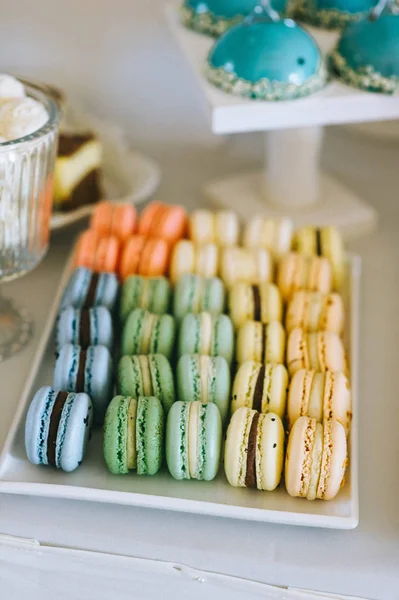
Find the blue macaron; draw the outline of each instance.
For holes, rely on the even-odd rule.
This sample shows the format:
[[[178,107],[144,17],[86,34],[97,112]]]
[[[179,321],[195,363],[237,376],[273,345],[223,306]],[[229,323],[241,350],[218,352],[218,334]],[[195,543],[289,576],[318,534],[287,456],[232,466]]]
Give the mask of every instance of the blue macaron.
[[[88,394],[93,402],[95,423],[99,424],[103,423],[105,411],[113,396],[113,364],[109,350],[104,346],[89,346],[85,351],[79,346],[67,344],[61,348],[56,361],[53,382],[54,389],[59,389],[70,392],[84,392]]]
[[[92,403],[90,397],[84,393],[71,393],[55,390],[50,387],[42,387],[35,395],[28,410],[25,427],[25,445],[27,456],[30,462],[36,465],[50,465],[68,472],[75,470],[81,463],[84,457],[91,430],[93,411]]]
[[[65,289],[61,304],[61,310],[70,306],[75,308],[84,309],[100,306],[104,306],[111,312],[113,311],[118,297],[119,283],[115,273],[95,273],[89,269],[84,267],[78,267],[73,272]]]
[[[111,315],[107,308],[101,306],[95,308],[82,310],[69,307],[61,311],[57,319],[55,337],[56,347],[58,351],[66,344],[71,344],[81,346],[84,350],[91,346],[104,345],[111,351],[113,344],[113,327]]]

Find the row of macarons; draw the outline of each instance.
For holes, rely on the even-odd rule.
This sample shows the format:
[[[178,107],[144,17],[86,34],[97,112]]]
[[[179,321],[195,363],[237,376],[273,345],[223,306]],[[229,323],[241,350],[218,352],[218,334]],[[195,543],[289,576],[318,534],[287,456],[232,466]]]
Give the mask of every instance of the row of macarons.
[[[240,222],[236,213],[232,211],[215,211],[199,209],[188,215],[182,207],[155,202],[145,207],[139,219],[133,206],[102,202],[95,209],[89,230],[83,233],[77,246],[75,260],[76,266],[85,266],[94,270],[116,272],[123,279],[132,274],[151,276],[169,274],[173,283],[183,274],[188,272],[206,276],[215,276],[219,273],[228,287],[241,278],[254,283],[273,279],[275,262],[292,250],[306,257],[323,257],[330,263],[331,273],[327,274],[332,280],[329,285],[337,290],[341,287],[344,274],[345,251],[342,238],[338,230],[333,227],[303,227],[295,232],[291,219],[286,218],[278,220],[257,216],[249,220],[241,233]],[[295,265],[295,269],[308,271],[310,267]]]
[[[154,396],[160,400],[166,414],[176,400],[210,402],[218,406],[224,426],[229,416],[242,407],[248,407],[262,413],[273,412],[286,421],[288,430],[299,416],[308,415],[321,422],[328,417],[340,422],[348,434],[351,421],[351,394],[349,380],[343,372],[319,371],[303,368],[295,372],[291,379],[285,365],[277,363],[261,363],[249,359],[239,365],[233,378],[229,364],[223,356],[212,356],[196,354],[185,354],[180,357],[174,370],[167,357],[161,354],[135,355],[123,355],[115,366],[108,349],[103,346],[90,346],[85,350],[78,346],[65,344],[56,359],[52,388],[70,392],[87,392],[93,403],[96,424],[102,425],[106,409],[116,388],[117,393],[127,397]]]
[[[124,324],[130,313],[139,307],[159,315],[171,313],[179,324],[188,313],[196,314],[206,312],[215,315],[228,313],[236,330],[248,320],[265,323],[284,320],[287,333],[299,326],[310,332],[322,330],[331,331],[342,334],[344,326],[344,304],[342,296],[336,292],[324,294],[316,291],[298,290],[285,298],[290,298],[286,307],[279,287],[271,282],[255,285],[244,282],[237,282],[228,291],[219,277],[206,278],[198,275],[188,274],[183,275],[173,288],[168,279],[162,276],[158,277],[128,276],[121,288],[115,273],[96,273],[84,267],[78,267],[73,272],[66,286],[61,303],[61,310],[69,307],[84,309],[101,306],[106,307],[111,313],[118,312],[120,323]]]
[[[284,426],[279,416],[273,413],[260,413],[253,409],[242,407],[234,413],[227,429],[224,451],[224,469],[228,481],[232,486],[274,491],[280,483],[285,459],[285,483],[288,493],[295,497],[330,500],[336,496],[343,484],[347,461],[347,444],[344,427],[338,421],[330,420],[319,423],[313,418],[303,416],[295,421],[286,444]],[[210,481],[215,478],[220,468],[223,440],[222,420],[218,407],[211,403],[176,401],[166,417],[160,399],[152,396],[116,396],[111,401],[105,414],[103,445],[105,464],[114,475],[125,475],[134,470],[139,475],[156,475],[161,469],[165,453],[168,471],[177,480],[192,479]],[[90,436],[93,410],[90,398],[86,393],[60,392],[49,387],[43,387],[36,394],[29,408],[26,421],[25,445],[28,458],[34,464],[52,465],[68,472],[77,468],[83,461]]]

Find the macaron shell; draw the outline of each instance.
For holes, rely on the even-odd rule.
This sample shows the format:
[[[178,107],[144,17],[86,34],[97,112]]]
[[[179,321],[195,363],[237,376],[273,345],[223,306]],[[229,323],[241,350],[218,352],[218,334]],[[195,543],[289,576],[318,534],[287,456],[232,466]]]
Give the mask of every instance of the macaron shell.
[[[238,281],[244,281],[251,284],[257,284],[270,281],[272,277],[273,267],[271,257],[267,250],[260,248],[249,249],[247,248],[231,247],[223,250],[221,254],[220,271],[221,277],[226,286],[230,288]]]
[[[127,441],[128,431],[128,417],[130,402],[137,402],[137,400],[123,396],[116,396],[111,401],[106,411],[104,423],[104,439],[103,444],[104,456],[106,464],[111,473],[118,475],[128,473]]]
[[[324,379],[324,390],[323,415],[325,419],[331,419],[340,422],[343,426],[348,436],[352,417],[351,402],[351,395],[350,382],[343,372],[326,372]]]
[[[35,394],[29,406],[26,418],[25,427],[25,447],[27,456],[30,462],[36,465],[43,464],[48,464],[47,457],[47,440],[50,418],[57,392],[48,385],[39,389]]]
[[[333,276],[333,285],[334,289],[339,291],[342,287],[345,277],[345,250],[343,240],[341,234],[335,227],[329,226],[322,229],[322,244],[323,254],[329,261],[331,263]]]
[[[341,338],[336,334],[332,332],[319,332],[316,334],[308,334],[308,345],[310,349],[316,343],[318,348],[319,364],[319,368],[316,370],[320,370],[323,372],[327,370],[332,371],[339,371],[346,372],[347,370],[345,351]]]
[[[303,368],[296,371],[291,380],[289,386],[287,408],[288,428],[291,429],[296,420],[303,415],[311,416],[320,422],[320,414],[309,414],[312,412],[309,407],[312,389],[314,390],[313,382],[315,376],[315,372],[311,370],[307,370]],[[319,393],[319,406],[322,411],[322,395],[324,390],[323,387],[318,386],[317,390]],[[322,378],[324,381],[324,377],[322,374]]]
[[[245,482],[247,467],[247,456],[248,440],[253,418],[257,412],[247,408],[239,408],[233,415],[231,419],[227,430],[224,454],[224,468],[228,483],[234,487],[245,487]]]
[[[214,242],[221,246],[236,246],[239,242],[239,236],[240,230],[238,216],[234,211],[226,210],[219,211],[216,211],[214,216],[215,222],[215,237]]]
[[[277,488],[281,480],[284,458],[285,436],[283,424],[279,416],[273,413],[259,415],[257,438],[256,461],[257,485],[258,489],[268,491],[272,491]]]
[[[240,364],[234,379],[232,394],[231,410],[233,414],[240,408],[244,407],[252,409],[255,390],[261,368],[261,364],[252,360],[248,360]]]
[[[148,277],[160,276],[165,274],[168,268],[169,256],[169,247],[167,242],[162,239],[153,238],[149,238],[145,244],[140,258],[139,269],[139,274]]]
[[[177,480],[190,479],[188,460],[188,439],[189,419],[190,407],[191,403],[185,403],[177,400],[170,409],[167,419],[166,432],[166,459],[168,468],[171,475]]]
[[[165,414],[166,415],[175,401],[176,401],[176,393],[173,373],[170,362],[168,360],[163,354],[151,354],[147,358],[149,364],[152,387],[152,394],[160,400]]]
[[[165,205],[162,203],[157,201],[153,201],[145,207],[140,216],[138,228],[138,233],[147,236],[151,234],[151,230],[154,220],[157,219],[159,214],[161,214]]]
[[[214,277],[218,274],[219,258],[219,252],[218,247],[214,244],[204,244],[196,247],[195,268],[195,273],[205,278],[209,278]]]
[[[180,278],[175,287],[173,313],[176,319],[180,321],[189,312],[196,314],[203,311],[209,312],[214,315],[223,313],[225,306],[225,292],[223,282],[218,278],[206,278],[193,274],[186,274]]]
[[[93,270],[97,272],[109,272],[111,273],[116,271],[118,266],[120,250],[120,244],[118,238],[111,236],[106,238],[101,238],[98,242],[94,259]]]
[[[187,273],[195,273],[196,255],[196,250],[194,245],[191,241],[185,240],[180,240],[174,247],[171,258],[170,267],[170,278],[172,283],[176,284],[183,275]]]
[[[113,343],[113,328],[111,315],[105,307],[100,306],[87,310],[90,330],[90,336],[89,345],[103,345],[111,350]],[[80,337],[80,325],[82,314],[81,310],[69,307],[61,311],[57,319],[56,330],[56,346],[58,350],[65,344],[83,345]]]
[[[293,377],[296,372],[301,369],[308,369],[315,368],[311,362],[309,355],[308,342],[308,338],[301,328],[294,328],[288,336],[287,349],[287,355],[286,362],[290,377]],[[316,339],[314,343],[316,345]],[[317,371],[317,365],[316,366]]]
[[[172,243],[175,243],[186,235],[187,227],[187,212],[181,205],[165,205],[162,211],[158,211],[157,217],[153,222],[151,229],[152,235],[162,238]]]
[[[339,492],[344,479],[347,463],[347,445],[344,427],[339,423],[335,421],[325,421],[324,426],[323,447],[323,451],[319,483],[317,491],[317,497],[326,500],[332,500]]]
[[[282,302],[280,292],[276,285],[269,283],[265,283],[258,286],[254,286],[243,282],[237,282],[231,287],[229,295],[229,312],[235,328],[240,327],[246,320],[257,320],[266,323],[276,320],[281,321],[282,317]],[[257,297],[257,303],[255,303],[255,297]]]
[[[288,494],[293,497],[297,497],[303,494],[301,490],[308,488],[311,476],[311,470],[304,472],[304,465],[310,460],[310,464],[312,464],[311,456],[313,445],[310,438],[308,440],[307,432],[311,429],[316,431],[316,420],[303,416],[296,420],[291,430],[288,440],[285,463],[285,484]]]
[[[138,475],[155,475],[159,470],[162,464],[163,452],[163,448],[164,416],[162,406],[159,400],[154,397],[140,397],[138,401],[136,423],[136,440],[137,462],[137,471]]]
[[[207,404],[201,404],[199,413],[198,428],[198,450],[200,454],[204,459],[202,462],[202,472],[196,476],[208,482],[215,478],[219,470],[222,438],[222,419],[218,408],[215,404],[209,403]]]
[[[125,241],[121,254],[119,265],[119,272],[120,276],[123,281],[130,275],[133,275],[138,273],[143,250],[146,243],[146,238],[143,236],[137,235],[131,237]]]
[[[267,413],[272,412],[283,418],[285,414],[289,381],[288,373],[286,367],[282,364],[266,364],[265,385],[267,391],[262,400],[262,413]]]
[[[111,233],[116,236],[122,241],[123,241],[135,233],[137,225],[137,213],[136,209],[133,205],[123,204],[117,204],[113,205]]]
[[[244,231],[243,242],[243,247],[262,247],[270,251],[274,257],[278,258],[285,254],[291,250],[293,235],[293,223],[290,219],[286,218],[279,220],[268,219],[261,216],[256,216],[248,221]]]
[[[123,396],[130,396],[136,399],[145,395],[144,387],[139,358],[137,355],[131,356],[126,355],[122,356],[118,364],[117,375],[117,386],[119,394]]]
[[[226,315],[219,315],[214,318],[214,331],[211,352],[209,353],[213,356],[220,356],[224,357],[229,365],[232,363],[234,352],[234,329],[230,318]]]
[[[215,240],[215,223],[214,214],[212,211],[204,209],[198,209],[193,212],[189,218],[189,239],[198,244],[213,243]]]
[[[56,457],[57,467],[66,472],[72,472],[80,465],[84,457],[89,439],[92,425],[93,415],[93,406],[90,398],[86,393],[70,394],[63,408],[58,429],[56,441]]]
[[[173,351],[176,333],[176,330],[174,318],[170,315],[159,315],[157,321],[158,321],[157,326],[153,328],[153,333],[151,337],[150,352],[152,354],[161,354],[170,359]]]
[[[85,230],[80,236],[76,245],[75,253],[74,258],[74,267],[82,266],[91,269],[93,269],[95,265],[95,259],[99,237],[97,233],[91,230]]]

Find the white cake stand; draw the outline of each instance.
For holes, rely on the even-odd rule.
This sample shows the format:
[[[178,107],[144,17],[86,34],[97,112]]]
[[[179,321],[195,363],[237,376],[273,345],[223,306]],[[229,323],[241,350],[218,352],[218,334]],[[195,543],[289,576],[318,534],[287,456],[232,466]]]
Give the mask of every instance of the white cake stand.
[[[347,237],[370,231],[377,224],[377,213],[337,180],[319,170],[319,159],[325,125],[387,120],[399,118],[399,98],[369,93],[352,88],[334,80],[323,90],[307,98],[284,102],[269,102],[253,101],[229,95],[219,90],[207,82],[203,75],[206,58],[214,42],[211,38],[193,32],[181,26],[179,15],[180,1],[175,0],[166,6],[167,22],[179,46],[197,79],[212,132],[218,135],[265,131],[265,166],[263,171],[239,174],[207,184],[204,191],[207,197],[217,206],[233,208],[244,218],[259,213],[273,217],[292,216],[296,227],[309,222],[319,226],[329,223],[340,227]],[[336,42],[338,34],[309,28],[324,53],[328,53]]]

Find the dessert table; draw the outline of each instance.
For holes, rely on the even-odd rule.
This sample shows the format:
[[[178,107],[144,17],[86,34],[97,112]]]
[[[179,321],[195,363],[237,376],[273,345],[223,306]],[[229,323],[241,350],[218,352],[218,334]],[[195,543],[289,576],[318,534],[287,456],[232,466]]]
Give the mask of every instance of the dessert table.
[[[327,592],[381,600],[399,599],[399,519],[397,510],[399,438],[397,431],[399,408],[394,380],[397,358],[399,271],[397,264],[399,209],[397,198],[399,148],[335,130],[327,134],[323,166],[379,210],[380,219],[377,231],[351,243],[350,249],[363,257],[360,372],[360,526],[352,532],[272,525],[93,503],[0,495],[0,561],[0,593],[3,598],[43,598],[43,588],[50,598],[156,598],[162,592],[164,598],[181,597],[188,592],[193,597],[302,599],[316,597],[267,587],[300,588],[326,592],[321,598],[332,598]],[[54,233],[50,253],[37,270],[5,287],[6,294],[25,303],[34,315],[36,328],[33,341],[16,357],[0,365],[0,447],[4,441],[70,247],[83,222],[77,226]],[[245,143],[238,148],[215,145],[169,147],[164,150],[154,144],[152,154],[161,164],[165,175],[158,197],[168,201],[182,201],[190,208],[203,201],[199,191],[202,182],[219,170],[232,171],[244,162]]]

